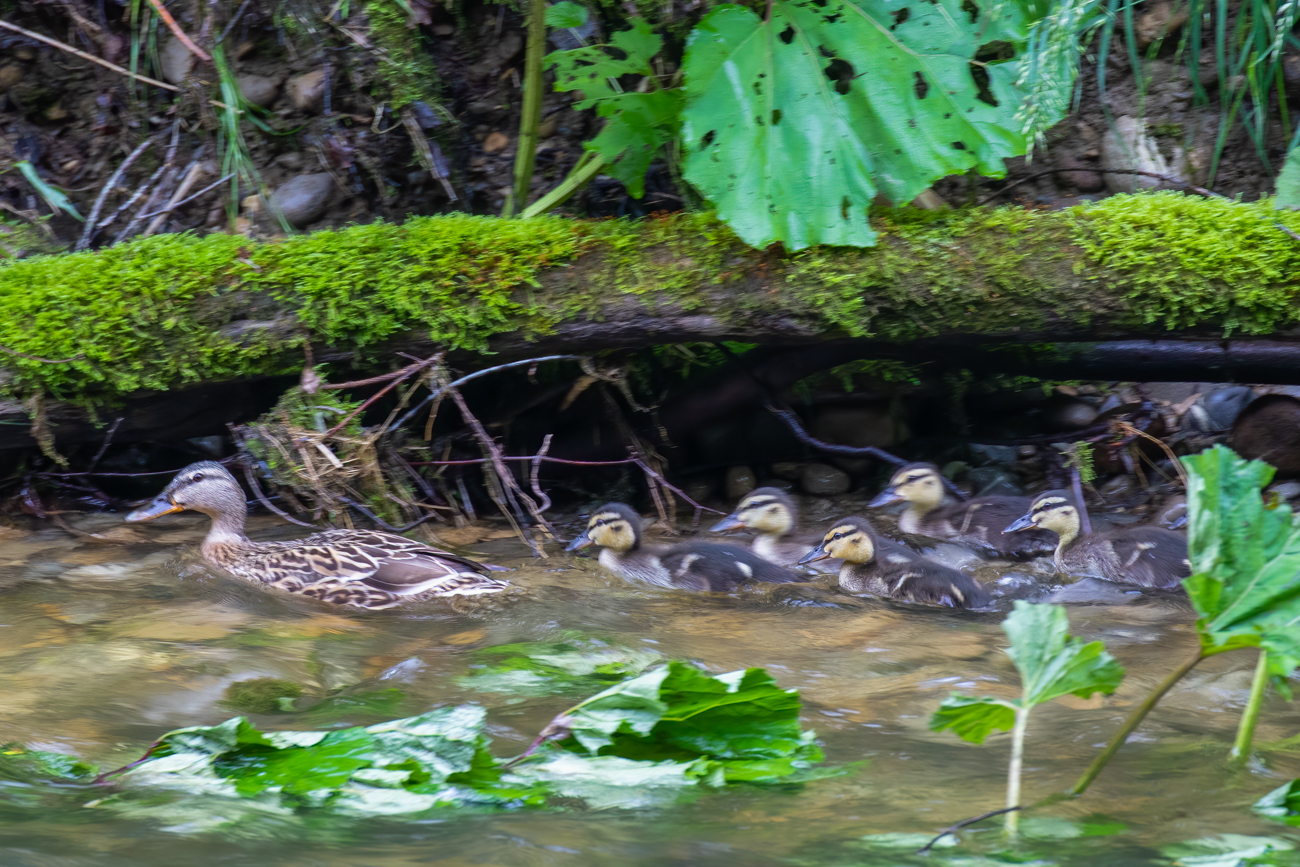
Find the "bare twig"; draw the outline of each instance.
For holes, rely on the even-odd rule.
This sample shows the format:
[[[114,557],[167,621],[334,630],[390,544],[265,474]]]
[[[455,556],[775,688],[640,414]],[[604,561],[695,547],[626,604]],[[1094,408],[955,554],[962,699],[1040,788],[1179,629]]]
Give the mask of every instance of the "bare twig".
[[[578,355],[553,355],[516,361],[494,366],[470,373],[434,390],[419,403],[413,407],[398,421],[394,427],[401,428],[422,409],[449,389],[456,388],[474,379],[503,370],[550,361],[565,360],[581,360],[587,357]]]
[[[431,145],[413,110],[408,106],[400,110],[401,121],[411,140],[418,159],[430,175],[438,179],[450,201],[457,201],[457,196],[447,176],[445,168],[436,158]]]
[[[227,25],[214,43],[218,45],[224,41],[239,21],[252,0],[244,0],[236,11]]]
[[[530,487],[539,500],[539,513],[549,510],[552,504],[549,496],[544,493],[539,483],[539,470],[552,441],[553,434],[547,433],[539,450],[532,460],[530,475]]]
[[[96,56],[80,50],[57,40],[42,35],[2,20],[0,20],[0,28],[11,30],[29,38],[37,40],[136,80],[174,92],[182,92],[182,88],[133,72]],[[239,111],[217,100],[209,100],[209,104],[228,110]]]
[[[282,518],[294,524],[308,528],[317,529],[314,525],[295,518],[272,504],[261,489],[260,485],[250,467],[245,464],[242,469],[249,487],[259,502],[270,511]]]
[[[392,379],[389,383],[353,410],[331,429],[324,434],[325,439],[332,436],[347,425],[354,418],[412,374],[437,363],[442,359],[444,353],[440,352],[424,360],[409,366],[402,371],[400,376]]]
[[[357,502],[343,495],[338,495],[339,500],[390,532],[401,533],[408,531],[421,524],[439,517],[436,512],[432,512],[408,524],[401,526],[394,526],[385,521],[369,509]]]
[[[151,214],[141,215],[137,219],[142,220],[147,219],[152,215],[153,219],[145,229],[141,236],[148,237],[155,233],[163,224],[168,213],[173,210],[205,171],[200,160],[196,158],[191,161],[182,174],[182,180],[176,189],[171,195],[167,205]]]
[[[917,850],[916,854],[925,855],[943,838],[953,834],[960,829],[992,817],[1020,810],[1021,806],[1014,806],[987,812],[958,822],[945,828],[924,846]]]
[[[192,194],[178,201],[170,203],[165,207],[159,210],[143,215],[142,219],[147,219],[159,216],[175,210],[202,196],[216,187],[234,177],[235,173],[232,172]]]
[[[211,63],[212,59],[208,53],[197,46],[181,28],[167,9],[162,5],[161,0],[149,0],[151,5],[168,28],[179,41],[193,54],[205,62]]]
[[[96,199],[88,217],[82,234],[73,249],[79,251],[87,249],[97,229],[97,222],[104,204],[111,191],[115,189],[126,172],[134,163],[153,143],[152,139],[147,138],[142,142],[127,156],[110,177]]]
[[[1130,437],[1136,436],[1144,438],[1156,444],[1170,460],[1185,491],[1188,485],[1188,478],[1178,458],[1172,450],[1164,441],[1137,428],[1130,423],[1116,420],[1113,424],[1116,430]]]
[[[125,418],[119,416],[110,426],[106,433],[102,444],[90,462],[87,473],[93,470],[108,449],[116,432]]]

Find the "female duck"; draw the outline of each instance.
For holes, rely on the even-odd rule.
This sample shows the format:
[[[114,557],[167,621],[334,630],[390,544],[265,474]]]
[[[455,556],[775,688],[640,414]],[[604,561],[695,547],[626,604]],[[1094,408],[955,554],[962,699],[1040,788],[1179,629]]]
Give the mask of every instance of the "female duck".
[[[931,463],[913,463],[901,467],[893,476],[888,487],[869,503],[870,509],[905,501],[908,505],[899,518],[899,530],[903,532],[959,541],[981,548],[995,556],[1016,559],[1026,559],[1051,553],[1056,542],[1048,532],[1031,531],[1015,537],[1004,536],[1005,528],[1026,512],[1031,502],[1027,497],[999,496],[977,497],[964,502],[944,503],[945,489],[938,468]]]
[[[1057,570],[1063,573],[1101,578],[1115,582],[1160,589],[1176,589],[1191,572],[1186,539],[1182,534],[1158,526],[1136,525],[1100,533],[1082,534],[1078,506],[1071,492],[1059,490],[1046,492],[1034,498],[1028,512],[1005,529],[1006,533],[1021,532],[1035,528],[1056,533],[1060,537],[1053,556]]]
[[[878,536],[865,518],[849,517],[840,520],[826,533],[818,546],[803,557],[800,562],[807,563],[834,557],[845,561],[839,573],[840,588],[852,594],[873,594],[885,597],[962,608],[978,608],[988,604],[991,598],[973,577],[929,560],[909,548]]]
[[[791,497],[779,488],[763,487],[754,490],[742,499],[733,513],[720,521],[711,528],[711,532],[720,532],[741,527],[758,531],[750,546],[755,554],[767,561],[783,567],[795,566],[807,551],[821,541],[820,534],[801,534],[794,531],[797,521],[797,509]],[[835,572],[840,564],[834,561],[824,561],[817,564],[818,571]]]
[[[245,537],[246,505],[244,493],[232,475],[219,463],[204,461],[186,466],[152,503],[127,515],[128,522],[140,522],[188,509],[207,514],[213,522],[200,550],[209,563],[241,579],[336,604],[381,610],[419,599],[503,592],[511,585],[486,576],[487,566],[391,533],[365,530],[328,530],[296,541],[254,542]]]
[[[596,510],[589,519],[586,530],[565,548],[569,552],[594,544],[602,547],[598,560],[605,569],[622,577],[663,587],[726,592],[750,581],[784,583],[808,580],[773,564],[738,546],[705,542],[689,542],[673,545],[643,545],[642,540],[642,523],[639,515],[624,503],[609,503]]]

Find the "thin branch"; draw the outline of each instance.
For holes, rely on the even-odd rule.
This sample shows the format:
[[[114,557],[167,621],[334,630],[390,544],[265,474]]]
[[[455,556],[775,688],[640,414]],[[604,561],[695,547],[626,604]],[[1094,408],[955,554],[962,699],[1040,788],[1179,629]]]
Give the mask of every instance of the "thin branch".
[[[177,93],[182,92],[182,88],[133,72],[115,64],[54,39],[26,29],[0,19],[0,28],[11,30],[29,38],[42,42],[136,80]],[[239,111],[219,101],[209,100],[210,104],[226,110]]]
[[[1153,178],[1169,184],[1183,187],[1206,197],[1228,199],[1227,197],[1204,188],[1167,175],[1136,169],[1111,169],[1076,166],[1070,167],[1046,169],[1016,180],[997,191],[989,194],[976,201],[975,206],[981,206],[1015,188],[1023,184],[1043,176],[1065,172],[1081,171],[1101,173],[1135,175]]]
[[[272,504],[263,492],[258,482],[250,467],[245,464],[242,468],[246,480],[250,488],[259,502],[270,511],[293,524],[314,529],[318,529],[315,525],[304,522],[290,515]]]
[[[992,817],[1020,810],[1021,806],[1013,806],[987,812],[974,817],[962,820],[941,830],[939,834],[932,839],[924,846],[917,850],[916,855],[927,855],[933,847],[943,838],[953,834],[960,829]]]
[[[185,198],[168,205],[164,208],[144,215],[141,219],[147,219],[165,214],[171,211],[175,210],[200,197],[231,178],[236,174],[233,172],[226,175],[218,180]]]
[[[146,138],[127,156],[110,177],[98,196],[87,219],[82,235],[73,248],[74,252],[87,249],[96,231],[99,217],[104,204],[110,192],[116,188],[125,173],[153,142],[152,138]]]
[[[553,355],[516,361],[487,368],[468,374],[437,389],[410,410],[396,423],[395,428],[401,428],[422,409],[449,389],[454,389],[467,382],[485,375],[503,370],[550,361],[565,360],[581,360],[587,357],[579,355]]]
[[[194,43],[190,38],[180,27],[168,10],[162,5],[161,0],[149,0],[151,5],[168,28],[179,41],[193,54],[205,62],[211,63],[212,59],[210,55]]]
[[[215,44],[220,45],[227,37],[239,21],[252,0],[243,0],[230,21],[216,40]]]
[[[437,363],[442,359],[444,353],[440,352],[423,361],[405,368],[399,377],[395,378],[385,386],[353,410],[337,424],[323,435],[323,438],[328,438],[344,428],[349,422],[411,375],[419,371]]]
[[[105,453],[112,441],[113,437],[124,419],[123,417],[117,417],[107,431],[101,446],[92,459],[89,465],[89,470],[93,470]]]
[[[432,512],[406,525],[400,526],[394,526],[388,523],[364,506],[341,494],[336,497],[341,501],[365,516],[388,531],[396,533],[402,533],[428,521],[440,517],[436,512]]]

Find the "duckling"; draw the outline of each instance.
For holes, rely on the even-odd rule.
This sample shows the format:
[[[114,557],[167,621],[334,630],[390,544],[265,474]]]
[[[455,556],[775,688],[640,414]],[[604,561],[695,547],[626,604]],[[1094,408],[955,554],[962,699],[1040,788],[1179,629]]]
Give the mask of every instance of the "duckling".
[[[991,598],[973,577],[929,560],[909,548],[879,536],[864,518],[847,517],[840,520],[826,533],[817,547],[807,553],[799,562],[806,563],[836,557],[844,561],[839,573],[839,586],[848,593],[869,594],[960,608],[977,608],[988,604]]]
[[[1060,539],[1054,553],[1055,566],[1059,572],[1106,579],[1114,582],[1161,589],[1177,589],[1191,572],[1186,539],[1182,534],[1158,526],[1136,525],[1082,536],[1078,505],[1070,491],[1057,490],[1043,493],[1034,498],[1029,510],[1003,531],[1010,534],[1036,528],[1057,533]]]
[[[821,534],[796,533],[794,529],[797,523],[797,508],[793,500],[786,492],[774,487],[760,487],[751,492],[742,499],[733,513],[724,518],[711,528],[711,532],[720,532],[740,527],[759,531],[750,546],[754,553],[768,562],[784,567],[795,566],[805,552],[820,542]],[[828,573],[837,571],[841,564],[837,561],[821,561],[813,568]]]
[[[800,582],[808,579],[773,564],[738,546],[706,542],[688,542],[672,545],[642,545],[642,521],[635,511],[623,503],[608,503],[595,511],[590,518],[586,530],[565,548],[569,552],[595,544],[601,547],[599,562],[605,569],[622,577],[664,587],[727,592],[749,581],[776,583]]]
[[[1033,531],[1017,537],[1007,537],[1002,530],[1028,509],[1031,500],[1026,497],[1002,496],[977,497],[968,501],[944,504],[945,490],[939,470],[934,464],[919,462],[905,465],[895,472],[888,487],[868,504],[871,509],[906,501],[908,505],[899,518],[899,530],[904,533],[961,541],[1003,558],[1022,560],[1044,555],[1054,550],[1055,542],[1050,533]]]
[[[184,510],[195,510],[211,517],[212,525],[201,546],[201,554],[209,563],[243,580],[335,604],[372,609],[389,608],[415,600],[496,593],[508,589],[510,584],[485,576],[490,567],[394,534],[368,530],[327,530],[296,541],[252,542],[244,533],[247,511],[244,491],[224,466],[205,460],[185,467],[152,503],[125,516],[127,522],[142,522]]]

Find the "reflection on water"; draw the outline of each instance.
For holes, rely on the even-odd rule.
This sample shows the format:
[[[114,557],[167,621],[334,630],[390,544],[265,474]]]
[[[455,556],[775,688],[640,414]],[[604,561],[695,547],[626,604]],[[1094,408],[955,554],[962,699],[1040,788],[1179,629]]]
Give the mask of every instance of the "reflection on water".
[[[111,516],[86,516],[80,525],[109,539],[75,538],[59,530],[0,531],[0,679],[2,740],[81,756],[108,768],[126,763],[166,729],[219,722],[237,713],[223,704],[231,684],[263,678],[291,681],[302,689],[298,713],[253,715],[263,729],[363,724],[470,700],[488,707],[494,748],[501,755],[520,751],[571,698],[473,689],[477,649],[518,642],[560,640],[574,631],[667,656],[692,659],[717,672],[760,664],[805,698],[805,724],[819,732],[830,762],[864,762],[847,775],[796,788],[739,788],[659,810],[454,813],[429,821],[320,826],[303,838],[274,843],[190,838],[93,808],[94,789],[38,813],[42,792],[16,784],[0,786],[0,865],[332,865],[828,865],[922,863],[908,848],[881,849],[879,834],[924,833],[1002,804],[1007,736],[978,747],[928,730],[928,716],[950,689],[1013,696],[1017,685],[999,626],[1001,613],[938,611],[843,597],[820,585],[759,589],[728,597],[648,590],[607,578],[585,561],[516,559],[526,552],[507,539],[479,545],[475,552],[520,569],[512,577],[528,591],[519,598],[457,610],[434,604],[402,611],[353,613],[259,590],[215,575],[192,558],[207,519],[187,515],[128,529]],[[1169,695],[1086,797],[1039,810],[1026,827],[1053,839],[1043,852],[1059,863],[1157,864],[1156,847],[1216,833],[1286,836],[1287,830],[1252,816],[1249,804],[1300,771],[1300,751],[1264,750],[1249,771],[1235,772],[1224,762],[1255,663],[1250,652],[1211,659]],[[1179,601],[1122,594],[1110,602],[1070,608],[1074,634],[1103,640],[1130,673],[1115,697],[1065,698],[1036,710],[1029,733],[1025,788],[1031,799],[1068,787],[1136,700],[1196,647],[1191,610]],[[1276,697],[1267,703],[1256,739],[1263,744],[1297,734],[1300,712]],[[968,832],[959,853],[992,853],[1001,847],[992,827]],[[288,539],[295,529],[262,522],[254,536]]]

